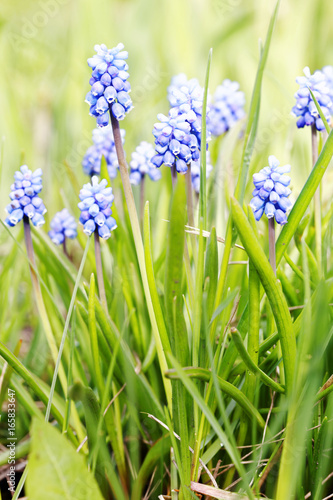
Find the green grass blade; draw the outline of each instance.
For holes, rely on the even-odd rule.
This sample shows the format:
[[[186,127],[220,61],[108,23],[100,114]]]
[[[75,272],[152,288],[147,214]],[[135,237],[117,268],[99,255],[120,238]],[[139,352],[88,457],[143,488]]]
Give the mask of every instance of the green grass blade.
[[[277,264],[281,261],[282,257],[297,229],[299,224],[307,209],[323,177],[332,158],[333,152],[333,129],[329,135],[327,140],[320,154],[318,159],[309,176],[290,213],[288,217],[288,223],[283,228],[276,242],[276,260]]]
[[[205,80],[203,101],[202,110],[201,132],[200,157],[200,179],[199,208],[199,216],[203,221],[203,229],[206,230],[207,224],[207,202],[206,195],[207,197],[206,186],[206,144],[207,132],[206,123],[208,91],[210,71],[212,55],[212,49],[210,49],[208,57]]]
[[[232,328],[231,332],[237,349],[242,359],[249,370],[254,374],[258,376],[266,385],[270,387],[275,391],[280,393],[284,393],[285,389],[278,383],[276,382],[260,369],[257,364],[253,361],[243,345],[242,339],[238,331]]]
[[[284,295],[265,254],[257,239],[253,230],[239,203],[232,197],[232,214],[234,223],[240,236],[242,242],[259,276],[271,305],[279,334],[282,349],[286,384],[286,389],[288,393],[291,391],[294,380],[294,376],[296,353],[296,343],[289,311]]]
[[[239,404],[246,413],[250,419],[255,418],[259,426],[263,429],[265,425],[265,422],[261,415],[255,407],[243,393],[242,391],[241,391],[232,384],[218,376],[217,377],[218,383],[222,391],[229,396]],[[201,368],[191,368],[184,368],[184,372],[188,377],[193,378],[207,382],[211,381],[212,374],[210,370]],[[168,370],[167,376],[172,379],[178,379],[179,377],[175,370]]]

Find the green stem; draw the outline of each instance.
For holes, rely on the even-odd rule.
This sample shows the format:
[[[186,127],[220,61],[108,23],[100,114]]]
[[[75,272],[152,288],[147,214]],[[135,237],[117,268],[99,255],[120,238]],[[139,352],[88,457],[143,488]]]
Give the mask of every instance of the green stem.
[[[188,223],[190,227],[195,227],[194,217],[193,196],[192,179],[191,168],[191,163],[188,164],[188,169],[185,175],[186,179],[187,207]],[[194,234],[191,234],[191,238],[192,250],[195,263],[197,259],[197,253],[196,238]]]
[[[97,228],[96,227],[94,234],[95,250],[96,270],[98,285],[99,293],[101,302],[106,312],[108,312],[107,302],[106,297],[104,281],[103,274],[102,260],[101,255],[100,240]]]
[[[145,175],[143,175],[140,185],[140,220],[141,226],[143,229],[144,219],[145,201]]]
[[[70,257],[67,250],[66,239],[67,238],[65,238],[62,245],[64,254],[69,260]]]
[[[110,110],[111,121],[121,177],[132,229],[140,270],[143,286],[153,333],[155,339],[158,357],[163,381],[169,408],[172,408],[171,383],[165,378],[164,373],[168,366],[163,348],[152,302],[150,290],[147,277],[144,250],[138,217],[131,185],[129,179],[128,168],[125,157],[120,130],[119,123]]]
[[[275,221],[274,217],[273,217],[268,220],[269,236],[269,258],[275,277],[276,275],[276,263],[275,242]]]
[[[321,213],[321,204],[320,185],[319,185],[314,195],[314,207],[315,229],[316,253],[319,276],[323,275],[322,274],[322,246]],[[315,123],[311,128],[312,148],[312,162],[313,168],[318,160],[318,136]]]
[[[176,183],[177,179],[177,172],[176,167],[174,164],[171,168],[171,173],[172,185],[173,191],[175,188]]]

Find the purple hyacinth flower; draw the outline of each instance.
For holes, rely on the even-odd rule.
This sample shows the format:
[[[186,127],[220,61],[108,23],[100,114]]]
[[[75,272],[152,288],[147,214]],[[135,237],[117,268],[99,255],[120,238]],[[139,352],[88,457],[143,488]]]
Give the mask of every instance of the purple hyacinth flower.
[[[314,125],[318,131],[322,131],[325,127],[310,93],[309,88],[312,91],[327,121],[330,122],[330,116],[333,111],[332,90],[327,77],[323,71],[318,70],[311,74],[310,70],[307,66],[304,70],[304,76],[298,77],[297,76],[296,81],[300,86],[299,90],[295,93],[296,103],[292,109],[292,113],[297,119],[297,127],[302,128],[306,126]]]
[[[130,176],[130,182],[135,185],[139,184],[147,173],[151,180],[156,181],[161,178],[161,173],[157,167],[151,161],[155,153],[154,147],[148,142],[142,141],[136,149],[132,154],[132,158],[130,164],[131,169]]]
[[[196,137],[200,151],[201,136],[202,109],[203,105],[204,89],[199,84],[198,80],[194,78],[189,80],[184,73],[178,75],[173,77],[170,85],[168,88],[168,98],[170,105],[173,110],[176,110],[179,115],[184,115],[185,119],[190,125],[190,133]],[[210,138],[210,132],[207,128],[207,142]],[[208,123],[209,109],[207,109],[206,120]]]
[[[74,218],[65,207],[62,211],[56,213],[50,224],[51,230],[47,233],[51,239],[56,245],[60,245],[64,242],[66,238],[72,239],[76,238],[77,234],[77,224]]]
[[[126,60],[128,57],[128,52],[124,51],[124,45],[120,43],[115,48],[109,49],[104,44],[95,46],[96,55],[88,59],[88,64],[92,69],[92,76],[90,80],[91,88],[86,97],[86,101],[90,106],[90,114],[96,117],[96,122],[99,127],[106,127],[109,123],[109,113],[110,111],[117,120],[122,120],[125,116],[132,108],[132,102],[129,94],[131,87],[128,81],[129,75]]]
[[[13,227],[25,217],[30,219],[34,226],[38,227],[46,222],[43,216],[47,211],[42,200],[38,196],[42,189],[42,170],[38,169],[33,172],[29,169],[27,165],[20,166],[20,171],[16,171],[14,175],[15,182],[11,186],[11,192],[9,196],[11,200],[11,203],[7,205],[6,209],[8,216],[5,220],[6,225]]]
[[[191,131],[191,126],[187,119],[186,113],[179,114],[178,108],[171,108],[167,117],[162,114],[158,115],[159,122],[154,125],[153,134],[155,138],[155,154],[151,160],[154,165],[159,168],[163,163],[168,166],[173,167],[180,173],[185,173],[187,170],[187,164],[192,161],[196,161],[199,157],[199,145],[197,137]]]
[[[239,90],[239,83],[228,79],[222,81],[222,85],[218,86],[214,95],[213,102],[210,109],[208,127],[212,134],[216,136],[220,136],[229,130],[237,122],[245,116],[244,106],[245,104],[245,96],[243,92]]]
[[[119,167],[118,162],[112,129],[110,125],[106,127],[94,129],[92,134],[93,140],[93,145],[89,147],[82,161],[83,170],[85,174],[91,176],[100,174],[102,156],[106,161],[109,176],[112,179],[116,177]],[[121,129],[122,144],[124,144],[125,130]]]
[[[112,212],[111,208],[114,198],[111,187],[106,187],[108,182],[104,179],[99,182],[97,176],[93,176],[90,183],[85,184],[81,190],[79,197],[81,201],[78,206],[81,211],[80,219],[79,220],[83,226],[83,231],[89,236],[97,229],[98,233],[101,238],[106,239],[111,236],[111,231],[115,229],[117,226],[115,219],[111,216]]]
[[[289,188],[290,181],[290,177],[285,174],[290,172],[291,165],[279,166],[279,162],[275,156],[271,155],[268,159],[269,165],[253,175],[253,181],[255,188],[252,194],[253,196],[250,205],[258,222],[262,216],[264,212],[269,219],[275,217],[276,222],[282,225],[288,222],[286,213],[290,210],[292,204],[288,198],[291,192]]]

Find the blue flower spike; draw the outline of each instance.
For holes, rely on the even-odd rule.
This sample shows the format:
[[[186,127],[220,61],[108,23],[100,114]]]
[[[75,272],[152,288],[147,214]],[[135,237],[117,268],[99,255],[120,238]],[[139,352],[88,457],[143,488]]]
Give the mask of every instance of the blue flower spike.
[[[132,158],[130,164],[131,169],[130,176],[130,180],[131,184],[136,185],[140,184],[146,174],[154,181],[158,181],[161,177],[161,173],[159,169],[151,161],[155,153],[154,147],[149,143],[143,140],[132,154]]]
[[[119,43],[115,48],[109,49],[103,44],[94,46],[96,53],[93,57],[88,59],[88,64],[92,69],[92,75],[90,79],[91,90],[86,97],[86,101],[90,106],[90,115],[95,116],[98,127],[106,127],[109,123],[109,109],[118,121],[124,119],[126,114],[132,109],[132,102],[129,94],[131,87],[128,81],[129,75],[126,60],[128,57],[128,52],[123,50],[125,45]]]
[[[292,110],[292,114],[298,118],[296,127],[301,128],[314,125],[318,131],[324,130],[325,127],[309,91],[310,88],[322,110],[322,111],[326,119],[330,124],[330,116],[333,111],[332,90],[328,78],[323,71],[318,70],[313,74],[311,74],[310,70],[307,66],[303,71],[305,76],[297,77],[296,81],[300,86],[299,90],[295,93],[296,103]]]
[[[53,243],[57,245],[63,244],[67,238],[72,239],[76,238],[77,234],[77,224],[74,217],[72,216],[66,208],[55,214],[55,215],[50,224],[51,229],[48,234]]]
[[[43,216],[47,211],[41,198],[38,196],[42,189],[42,170],[38,169],[33,172],[29,169],[27,165],[20,166],[20,171],[16,171],[14,175],[15,182],[11,186],[11,192],[9,196],[11,200],[11,202],[6,208],[8,215],[5,221],[6,225],[13,227],[22,220],[24,216],[30,219],[34,226],[38,227],[44,224],[45,220]]]
[[[112,179],[116,177],[119,167],[114,140],[112,129],[110,125],[106,126],[106,127],[94,129],[92,134],[93,138],[93,145],[89,147],[83,159],[82,164],[84,173],[89,176],[100,175],[102,157],[104,156],[106,161],[109,176]],[[125,138],[125,130],[120,129],[123,145]]]
[[[283,225],[287,223],[287,217],[286,213],[290,210],[292,204],[288,198],[291,193],[289,187],[290,181],[290,177],[283,174],[290,173],[291,165],[279,166],[279,162],[275,156],[271,155],[268,159],[269,165],[262,169],[260,172],[253,175],[253,181],[255,188],[252,194],[253,196],[250,205],[254,213],[256,220],[259,221],[264,212],[269,219],[274,217],[278,224]]]
[[[202,109],[203,105],[204,89],[199,84],[198,80],[194,78],[189,80],[183,72],[180,75],[174,76],[168,89],[168,98],[171,108],[177,111],[179,115],[184,115],[186,120],[190,125],[190,132],[197,137],[199,150],[200,150],[201,138]],[[210,133],[207,129],[207,141],[210,137]],[[209,110],[207,110],[207,115],[208,117]]]
[[[117,226],[115,219],[111,217],[112,213],[111,207],[114,199],[111,187],[107,187],[107,182],[104,178],[98,183],[98,176],[93,176],[90,183],[84,185],[79,194],[80,202],[78,206],[81,211],[81,214],[79,220],[83,227],[83,231],[89,236],[97,230],[100,237],[107,240],[111,235],[111,233]]]
[[[155,138],[155,150],[156,154],[152,157],[152,163],[159,168],[163,164],[171,167],[175,167],[178,173],[185,174],[188,169],[187,165],[189,162],[198,160],[200,156],[198,140],[196,136],[191,131],[191,126],[187,119],[187,113],[178,114],[177,108],[171,108],[168,115],[159,114],[158,118],[161,122],[154,124],[153,134]]]
[[[225,133],[231,128],[241,119],[245,116],[244,106],[245,104],[245,96],[244,92],[240,91],[238,82],[226,79],[218,86],[214,95],[213,102],[210,108],[208,127],[211,132],[214,136],[220,136]]]

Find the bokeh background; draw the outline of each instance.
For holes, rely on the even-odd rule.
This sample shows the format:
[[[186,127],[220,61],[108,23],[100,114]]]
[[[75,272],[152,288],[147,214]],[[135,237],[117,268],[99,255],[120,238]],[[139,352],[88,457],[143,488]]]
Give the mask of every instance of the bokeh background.
[[[129,53],[130,78],[134,108],[121,125],[127,130],[125,147],[128,158],[140,140],[154,140],[151,132],[158,112],[168,113],[166,90],[173,75],[182,72],[203,82],[209,48],[213,47],[210,92],[226,78],[238,80],[246,96],[246,110],[248,110],[259,57],[260,40],[264,40],[275,1],[267,0],[16,0],[0,2],[0,48],[1,58],[0,87],[0,134],[1,166],[0,211],[2,219],[14,171],[25,161],[32,169],[40,167],[44,170],[43,197],[47,204],[49,218],[66,203],[75,213],[78,199],[67,174],[71,170],[80,184],[85,180],[81,166],[83,155],[91,143],[91,133],[96,120],[88,115],[88,106],[84,101],[89,85],[90,70],[85,62],[94,52],[95,43],[105,43],[109,48],[122,41]],[[302,74],[303,67],[309,65],[312,72],[326,64],[333,64],[332,0],[282,0],[263,83],[262,105],[256,151],[251,164],[251,170],[264,167],[268,154],[274,154],[284,163],[291,163],[293,168],[294,200],[311,167],[309,129],[297,131],[294,118],[290,113],[297,87],[295,77]],[[149,197],[158,197],[157,185],[148,184]],[[328,199],[332,196],[329,190],[323,194]]]

